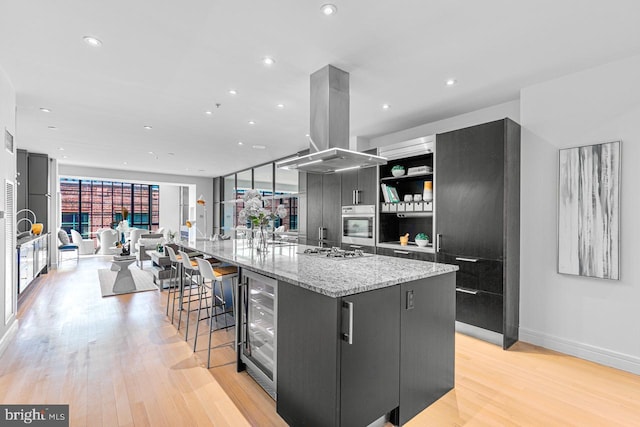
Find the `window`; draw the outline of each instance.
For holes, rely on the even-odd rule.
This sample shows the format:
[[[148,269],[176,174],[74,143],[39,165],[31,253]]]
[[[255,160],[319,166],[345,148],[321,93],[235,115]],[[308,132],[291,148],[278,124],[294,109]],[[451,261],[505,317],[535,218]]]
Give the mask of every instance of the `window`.
[[[129,214],[128,220],[132,227],[148,229],[158,228],[159,222],[159,185],[137,184],[118,182],[61,178],[60,182],[61,200],[62,228],[69,232],[72,228],[81,233],[85,238],[95,236],[90,233],[102,228],[113,228],[122,220],[122,207],[128,208]]]

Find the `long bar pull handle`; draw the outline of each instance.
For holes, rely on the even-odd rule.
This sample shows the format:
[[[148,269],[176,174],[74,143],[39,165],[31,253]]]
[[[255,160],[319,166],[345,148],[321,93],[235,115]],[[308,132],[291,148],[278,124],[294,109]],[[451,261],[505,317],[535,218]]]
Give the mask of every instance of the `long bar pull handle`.
[[[360,194],[361,190],[354,190],[355,196],[355,204],[358,205],[360,204]]]
[[[356,203],[356,190],[352,190],[352,205],[355,205]]]
[[[410,253],[407,251],[394,250],[394,253],[405,255],[407,255]]]
[[[442,234],[437,234],[436,237],[436,252],[440,252],[441,248],[441,246]]]
[[[348,312],[348,333],[343,333],[342,338],[345,341],[350,345],[353,344],[353,336],[354,314],[354,305],[352,302],[342,301],[343,308],[347,308]]]
[[[456,288],[457,293],[458,292],[465,293],[473,295],[476,295],[478,292],[478,290],[473,290],[462,288]]]
[[[360,249],[364,246],[358,245],[349,245],[350,248],[359,249]]]
[[[475,263],[478,262],[478,259],[467,258],[461,257],[456,257],[455,259],[458,261],[462,261]]]

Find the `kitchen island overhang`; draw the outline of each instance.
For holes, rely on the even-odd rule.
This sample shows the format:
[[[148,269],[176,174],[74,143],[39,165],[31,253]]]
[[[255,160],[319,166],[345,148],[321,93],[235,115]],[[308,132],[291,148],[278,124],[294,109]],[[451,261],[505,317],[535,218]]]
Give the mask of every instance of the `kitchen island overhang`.
[[[246,269],[277,281],[275,322],[277,334],[273,379],[277,396],[277,413],[291,425],[367,425],[385,416],[395,424],[403,424],[454,387],[455,277],[457,266],[381,256],[369,256],[356,259],[327,259],[305,256],[302,252],[309,247],[304,245],[274,246],[266,253],[257,252],[239,240],[218,242],[200,241],[188,247],[240,267],[241,274]],[[244,367],[242,362],[243,340],[247,335],[247,307],[241,303],[248,298],[247,283],[244,279],[239,282],[236,310],[236,332],[239,369]]]

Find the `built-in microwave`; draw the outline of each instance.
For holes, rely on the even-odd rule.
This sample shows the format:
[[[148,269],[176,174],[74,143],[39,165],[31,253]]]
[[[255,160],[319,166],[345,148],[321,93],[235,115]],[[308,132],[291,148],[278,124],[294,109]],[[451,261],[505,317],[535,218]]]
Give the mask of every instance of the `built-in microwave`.
[[[353,206],[342,206],[342,243],[371,246],[375,246],[375,205],[357,205]]]

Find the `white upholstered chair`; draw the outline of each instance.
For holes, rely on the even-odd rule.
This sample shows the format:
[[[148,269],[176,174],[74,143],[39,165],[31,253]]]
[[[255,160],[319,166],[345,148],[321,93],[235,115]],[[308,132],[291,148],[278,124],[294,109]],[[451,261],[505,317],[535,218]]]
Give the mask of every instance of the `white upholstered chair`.
[[[94,240],[90,239],[83,239],[81,235],[78,231],[71,229],[71,236],[73,244],[78,246],[80,255],[90,255],[95,254],[95,244]]]
[[[104,255],[110,255],[114,253],[114,250],[110,248],[115,247],[119,234],[116,230],[112,229],[105,229],[99,233],[100,239],[100,247],[98,253]]]
[[[129,244],[130,244],[129,248],[132,255],[137,251],[137,244],[140,237],[145,234],[149,234],[149,231],[145,229],[133,228],[130,231],[129,240]]]

